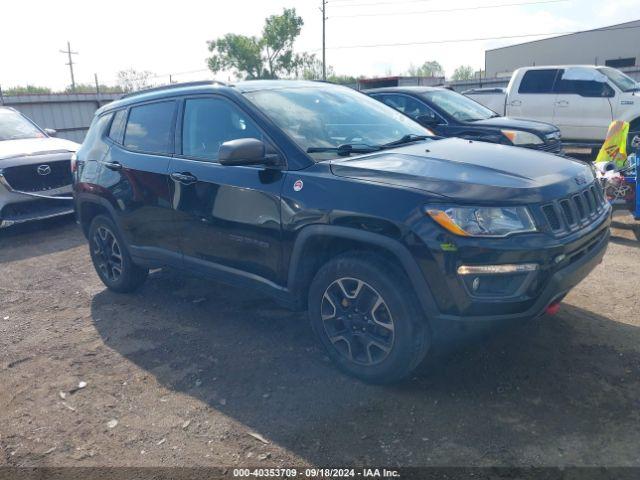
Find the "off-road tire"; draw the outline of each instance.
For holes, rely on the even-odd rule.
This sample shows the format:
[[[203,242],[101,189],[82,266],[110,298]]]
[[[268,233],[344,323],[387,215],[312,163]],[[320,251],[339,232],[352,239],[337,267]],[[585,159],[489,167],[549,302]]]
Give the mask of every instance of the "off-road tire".
[[[428,323],[421,310],[410,283],[402,271],[392,263],[368,253],[348,252],[329,261],[319,269],[311,283],[308,296],[309,314],[312,327],[330,357],[341,370],[366,382],[380,384],[397,382],[408,376],[426,356],[429,346],[430,337]],[[356,290],[359,281],[364,283],[360,295],[368,295],[374,299],[377,293],[383,300],[384,308],[380,307],[374,315],[369,312],[369,325],[374,316],[390,317],[393,326],[391,346],[385,357],[374,364],[363,364],[349,358],[357,348],[346,347],[348,341],[344,340],[334,343],[330,338],[336,324],[345,329],[345,333],[354,326],[347,327],[339,320],[332,319],[330,328],[323,318],[331,315],[333,310],[338,314],[338,309],[333,309],[331,300],[324,297],[336,295],[330,288],[337,288],[335,283],[342,279],[352,279],[345,281],[351,284],[351,294]],[[391,335],[386,331],[389,327],[387,317],[386,322],[378,321],[370,327],[372,339],[378,338],[378,334]],[[371,350],[380,358],[386,353],[373,344],[368,347],[359,349],[364,362],[372,358]],[[359,343],[368,341],[367,333],[359,333]],[[362,318],[368,308],[366,305],[357,315]],[[366,304],[368,299],[362,299],[361,304]],[[338,291],[345,292],[341,287]]]
[[[111,290],[121,293],[129,293],[134,291],[142,285],[148,276],[148,269],[139,266],[134,263],[118,230],[111,218],[104,215],[98,215],[91,222],[88,235],[91,259],[101,281]]]

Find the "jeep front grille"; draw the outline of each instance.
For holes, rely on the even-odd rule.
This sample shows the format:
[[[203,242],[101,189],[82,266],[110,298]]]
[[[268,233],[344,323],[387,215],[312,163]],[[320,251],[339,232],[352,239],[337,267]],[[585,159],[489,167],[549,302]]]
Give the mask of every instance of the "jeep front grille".
[[[543,205],[541,209],[550,230],[556,234],[565,234],[588,225],[597,219],[604,212],[606,201],[600,187],[597,183],[593,183],[578,193],[565,198],[560,199],[548,204]]]

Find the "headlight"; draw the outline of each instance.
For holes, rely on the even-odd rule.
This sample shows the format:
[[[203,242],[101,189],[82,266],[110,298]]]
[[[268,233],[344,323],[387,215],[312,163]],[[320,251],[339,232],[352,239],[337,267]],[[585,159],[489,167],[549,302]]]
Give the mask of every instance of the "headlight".
[[[449,232],[462,236],[483,237],[502,237],[516,233],[533,232],[537,230],[530,213],[526,207],[459,207],[428,207],[427,212],[430,217]]]
[[[501,130],[502,134],[508,138],[514,145],[531,145],[540,144],[544,143],[542,139],[536,135],[528,132],[515,130]]]

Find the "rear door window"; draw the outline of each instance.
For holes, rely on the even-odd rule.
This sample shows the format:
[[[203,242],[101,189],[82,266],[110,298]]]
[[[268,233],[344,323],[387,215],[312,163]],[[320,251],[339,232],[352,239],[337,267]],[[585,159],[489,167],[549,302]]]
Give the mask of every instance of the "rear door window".
[[[530,70],[525,73],[519,87],[518,93],[523,94],[549,94],[553,93],[553,90],[555,79],[558,73],[558,69],[543,69],[539,70]]]
[[[555,93],[562,94],[573,94],[585,97],[606,97],[611,96],[615,92],[605,83],[592,80],[586,80],[562,79],[562,70],[555,84]]]
[[[124,141],[125,147],[135,151],[159,154],[169,154],[173,153],[173,128],[176,104],[174,101],[167,101],[136,106],[131,108],[125,132]]]

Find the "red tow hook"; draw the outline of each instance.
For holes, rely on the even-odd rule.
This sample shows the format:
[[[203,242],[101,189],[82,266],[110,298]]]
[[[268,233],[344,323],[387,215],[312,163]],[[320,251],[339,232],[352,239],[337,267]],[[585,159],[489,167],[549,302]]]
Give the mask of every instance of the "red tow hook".
[[[561,302],[559,301],[557,302],[552,303],[546,308],[545,313],[548,315],[554,315],[558,313],[560,309]]]

